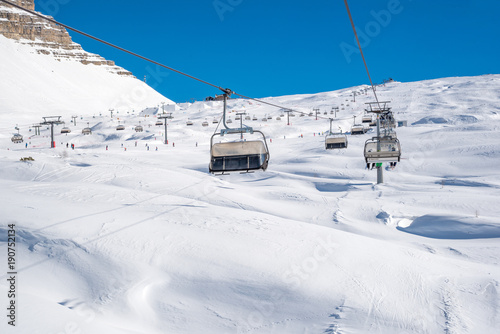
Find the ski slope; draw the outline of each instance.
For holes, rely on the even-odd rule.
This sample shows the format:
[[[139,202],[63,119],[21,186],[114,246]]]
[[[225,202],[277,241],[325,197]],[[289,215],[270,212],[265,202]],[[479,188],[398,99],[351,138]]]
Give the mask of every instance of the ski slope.
[[[158,109],[139,112],[166,99],[147,98],[141,108],[119,109],[112,119],[108,111],[113,98],[102,92],[94,98],[78,97],[58,86],[57,90],[63,102],[76,107],[67,111],[58,108],[73,133],[62,135],[56,126],[56,149],[50,149],[49,131],[43,126],[40,137],[28,129],[57,104],[55,100],[45,103],[35,95],[16,103],[6,94],[0,102],[0,235],[1,263],[0,297],[6,315],[8,285],[6,250],[8,224],[15,224],[18,273],[17,327],[8,326],[5,315],[0,323],[1,333],[338,333],[496,333],[500,327],[500,241],[499,177],[500,145],[500,74],[475,77],[448,78],[410,83],[392,83],[378,89],[379,99],[390,101],[397,119],[408,121],[408,127],[396,128],[403,150],[402,162],[393,170],[384,168],[385,184],[375,185],[376,171],[364,168],[363,144],[373,133],[350,137],[348,149],[325,151],[322,133],[329,129],[329,120],[295,116],[288,127],[284,118],[278,122],[279,110],[253,101],[231,100],[228,105],[233,122],[236,111],[246,111],[259,120],[243,122],[265,132],[271,156],[267,172],[213,176],[208,173],[210,137],[218,126],[211,121],[221,117],[222,102],[199,102],[181,105],[168,125],[168,146],[162,143],[164,127],[155,125]],[[266,98],[266,101],[309,112],[318,107],[327,118],[332,107],[344,105],[333,125],[348,132],[355,116],[361,117],[365,102],[373,101],[371,95],[359,95],[353,103],[351,91],[367,87],[362,86],[326,93]],[[17,123],[26,142],[21,145],[9,142]],[[88,121],[93,133],[90,137],[80,134]],[[72,114],[79,115],[76,126],[69,123]],[[137,133],[133,129],[140,123],[146,131]],[[125,125],[125,131],[115,131],[118,123]],[[18,161],[23,157],[33,157],[33,162]],[[13,83],[2,83],[2,91]],[[261,121],[268,114],[274,119]],[[201,127],[205,118],[210,126]],[[187,128],[188,118],[195,124]]]

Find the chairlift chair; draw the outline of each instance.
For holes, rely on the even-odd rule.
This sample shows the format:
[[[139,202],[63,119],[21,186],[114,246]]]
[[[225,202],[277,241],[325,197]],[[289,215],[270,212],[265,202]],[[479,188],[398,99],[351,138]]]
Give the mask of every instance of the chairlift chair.
[[[362,123],[369,123],[371,124],[373,120],[373,119],[372,115],[366,114],[364,115],[363,115],[362,119]]]
[[[240,115],[236,115],[235,120],[241,120],[241,116]]]
[[[368,164],[372,163],[395,162],[400,162],[401,154],[401,148],[399,140],[397,138],[387,137],[375,137],[366,141],[364,151],[365,162]],[[380,143],[380,149],[377,148]]]
[[[252,121],[256,121],[259,119],[254,115],[252,119]]]
[[[14,143],[22,143],[23,141],[23,136],[21,134],[17,133],[12,136],[11,141]]]
[[[232,123],[232,120],[230,118],[225,122],[228,123]]]
[[[351,135],[361,135],[366,133],[366,131],[365,127],[361,124],[356,124],[352,126],[351,131]]]
[[[215,117],[212,122],[214,124],[218,124],[219,122]]]
[[[68,127],[63,127],[61,130],[61,134],[66,134],[71,133],[71,129]]]
[[[222,174],[232,172],[248,172],[258,170],[266,170],[268,165],[269,157],[269,152],[264,134],[260,131],[249,129],[252,133],[261,133],[262,140],[255,140],[247,141],[239,139],[234,141],[214,143],[215,136],[236,135],[240,138],[241,132],[235,131],[231,131],[225,134],[223,129],[220,133],[214,134],[211,139],[211,158],[209,166],[209,171],[214,174],[218,173]]]
[[[143,130],[144,130],[142,125],[138,125],[135,127],[135,131],[138,132],[143,132]]]
[[[245,115],[245,120],[251,120],[251,118],[248,114],[246,117]]]
[[[342,133],[328,133],[325,137],[325,149],[340,149],[347,148],[348,144],[348,140],[346,135]]]
[[[208,127],[209,125],[208,121],[204,121],[202,124],[203,127]]]
[[[85,135],[91,135],[92,133],[92,131],[90,127],[87,127],[82,129],[82,134]]]
[[[246,127],[234,129],[228,128],[225,121],[227,96],[232,93],[227,89],[224,93],[223,127],[226,127],[219,132],[212,135],[210,143],[211,150],[210,151],[211,156],[209,166],[210,173],[217,174],[223,174],[231,172],[235,172],[246,173],[257,170],[266,170],[269,162],[269,152],[265,136],[261,131],[254,130],[250,127]],[[248,140],[243,138],[244,133],[252,136],[257,133],[260,138]],[[215,142],[218,136],[226,141]]]
[[[264,122],[267,122],[268,118],[267,120],[267,117],[266,117],[262,118],[263,123]]]
[[[189,120],[186,122],[187,127],[188,126],[192,126],[193,124],[193,122]]]
[[[268,121],[269,120],[272,120],[272,116],[268,115],[270,116],[267,116]]]
[[[121,131],[125,130],[125,126],[120,124],[120,126],[119,124],[116,128],[117,131]]]
[[[164,123],[160,120],[157,120],[155,124],[157,126],[162,126],[163,124]]]
[[[281,120],[281,117],[279,116],[275,118],[277,119],[275,120]]]

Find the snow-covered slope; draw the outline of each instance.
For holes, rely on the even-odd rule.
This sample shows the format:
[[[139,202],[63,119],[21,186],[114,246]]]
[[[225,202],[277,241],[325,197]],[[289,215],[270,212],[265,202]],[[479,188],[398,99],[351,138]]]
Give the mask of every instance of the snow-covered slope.
[[[15,224],[17,236],[18,306],[17,328],[8,327],[5,318],[0,323],[1,333],[420,333],[496,333],[500,327],[500,229],[498,199],[500,195],[499,166],[500,159],[500,74],[479,77],[451,78],[411,83],[392,83],[378,89],[379,99],[391,101],[397,120],[407,120],[409,126],[396,129],[403,149],[403,159],[394,170],[384,169],[385,185],[375,185],[376,171],[366,170],[362,152],[365,140],[374,135],[350,136],[347,150],[325,151],[322,133],[329,128],[328,120],[295,116],[288,127],[285,119],[276,120],[280,110],[253,102],[232,99],[228,104],[232,111],[246,110],[260,120],[244,122],[266,133],[271,156],[268,171],[251,174],[208,175],[209,141],[216,126],[211,119],[220,118],[222,102],[185,104],[168,124],[169,145],[162,145],[163,127],[155,125],[155,112],[118,114],[125,131],[115,131],[118,120],[92,107],[79,106],[82,117],[69,135],[56,134],[57,149],[49,149],[48,130],[42,129],[41,136],[32,136],[27,127],[20,127],[29,145],[10,143],[11,128],[15,125],[10,117],[1,117],[0,160],[0,244],[1,252],[0,293],[3,305],[7,304],[6,258],[7,224]],[[360,116],[371,95],[360,95],[351,103],[351,92],[364,86],[327,93],[269,98],[268,101],[309,112],[317,106],[327,118],[333,105],[341,107],[334,125],[348,132],[354,115]],[[30,111],[17,110],[26,123],[35,122]],[[94,131],[90,137],[79,134],[87,121]],[[133,128],[141,122],[146,131],[137,134]],[[33,162],[19,162],[19,158],[33,156]],[[273,120],[261,122],[265,115],[273,115]],[[77,145],[75,150],[66,147],[66,143]],[[188,118],[196,124],[186,127]],[[207,118],[209,127],[200,125]]]
[[[31,124],[40,122],[42,116],[59,115],[69,118],[73,115],[108,113],[109,108],[124,112],[135,110],[141,110],[149,106],[154,106],[164,102],[169,105],[174,103],[163,96],[141,81],[135,78],[122,76],[109,71],[107,65],[97,66],[92,64],[86,65],[74,60],[57,60],[51,55],[38,54],[37,48],[8,39],[0,35],[0,76],[1,80],[0,109],[4,119],[10,119],[13,124]]]

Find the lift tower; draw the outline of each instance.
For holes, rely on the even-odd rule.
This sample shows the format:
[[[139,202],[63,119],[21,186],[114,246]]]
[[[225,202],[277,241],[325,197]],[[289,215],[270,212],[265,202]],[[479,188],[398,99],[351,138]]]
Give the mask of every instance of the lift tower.
[[[54,133],[54,125],[59,125],[64,123],[61,119],[62,116],[45,116],[47,117],[42,117],[44,120],[45,121],[39,124],[44,125],[51,125],[51,148],[55,148]]]
[[[165,131],[165,135],[164,144],[168,144],[167,130],[168,130],[167,120],[173,118],[172,113],[164,113],[159,116],[158,115],[158,119],[160,119],[164,120]]]

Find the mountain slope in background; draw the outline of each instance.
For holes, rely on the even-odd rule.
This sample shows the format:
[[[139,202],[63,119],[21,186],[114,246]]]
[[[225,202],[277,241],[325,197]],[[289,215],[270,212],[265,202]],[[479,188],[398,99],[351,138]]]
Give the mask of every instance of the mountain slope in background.
[[[41,121],[41,116],[60,115],[67,118],[73,115],[108,112],[110,108],[124,113],[159,105],[160,103],[175,104],[144,83],[133,77],[131,73],[98,55],[86,52],[80,45],[73,42],[66,29],[11,6],[0,3],[0,76],[2,89],[0,93],[0,110],[5,117],[11,118],[14,124],[22,124],[27,121],[35,123]],[[34,10],[34,0],[15,0],[12,1],[32,10]]]

